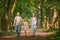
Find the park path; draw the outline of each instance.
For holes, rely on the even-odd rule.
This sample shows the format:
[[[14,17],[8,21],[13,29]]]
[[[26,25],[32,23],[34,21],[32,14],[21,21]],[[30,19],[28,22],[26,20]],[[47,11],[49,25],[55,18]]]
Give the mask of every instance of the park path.
[[[46,40],[46,37],[51,36],[51,33],[44,32],[42,29],[38,29],[35,34],[35,37],[32,37],[32,33],[29,31],[27,32],[27,36],[25,36],[24,31],[21,31],[21,33],[20,37],[16,37],[18,36],[15,34],[11,35],[7,35],[0,37],[0,40],[38,40],[36,39],[41,40]]]

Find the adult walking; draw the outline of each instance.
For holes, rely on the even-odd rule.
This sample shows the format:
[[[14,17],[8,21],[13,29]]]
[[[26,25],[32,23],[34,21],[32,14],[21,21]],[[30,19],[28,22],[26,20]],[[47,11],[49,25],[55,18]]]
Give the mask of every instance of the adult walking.
[[[19,37],[21,30],[22,19],[19,12],[17,12],[17,15],[14,20],[14,23],[16,27],[16,32]]]
[[[33,35],[34,37],[36,30],[37,25],[36,27],[37,20],[35,14],[32,14],[32,16],[30,22]]]

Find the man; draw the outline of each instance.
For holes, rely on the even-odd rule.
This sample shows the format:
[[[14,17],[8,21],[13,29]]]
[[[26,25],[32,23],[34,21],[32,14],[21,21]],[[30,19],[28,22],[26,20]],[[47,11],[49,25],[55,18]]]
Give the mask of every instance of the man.
[[[16,32],[18,36],[20,35],[21,27],[21,23],[22,19],[19,12],[17,12],[17,15],[14,20],[14,23],[16,27]]]

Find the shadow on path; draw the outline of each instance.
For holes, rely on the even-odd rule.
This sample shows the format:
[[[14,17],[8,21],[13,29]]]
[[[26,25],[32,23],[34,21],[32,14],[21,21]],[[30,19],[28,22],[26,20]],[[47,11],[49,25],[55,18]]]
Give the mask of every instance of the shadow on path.
[[[13,36],[15,37],[7,38],[9,37],[5,38],[0,38],[0,40],[46,40],[46,38],[41,36],[33,36],[35,37],[31,36]]]
[[[40,30],[41,31],[38,30],[35,34],[34,38],[29,30],[27,33],[27,36],[24,35],[24,31],[22,31],[20,36],[15,35],[17,34],[11,35],[6,35],[0,36],[0,40],[48,40],[49,37],[53,37],[52,38],[54,37],[54,39],[51,40],[55,40],[55,37],[50,33],[47,33]]]

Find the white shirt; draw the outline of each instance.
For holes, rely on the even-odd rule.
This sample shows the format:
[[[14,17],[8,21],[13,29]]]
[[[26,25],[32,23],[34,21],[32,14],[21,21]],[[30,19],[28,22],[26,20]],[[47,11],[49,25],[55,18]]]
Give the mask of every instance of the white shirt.
[[[35,24],[36,26],[37,21],[36,17],[32,17],[31,20],[31,24]]]
[[[22,18],[20,16],[16,16],[14,20],[15,20],[16,25],[19,24],[21,24]]]

